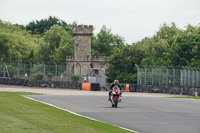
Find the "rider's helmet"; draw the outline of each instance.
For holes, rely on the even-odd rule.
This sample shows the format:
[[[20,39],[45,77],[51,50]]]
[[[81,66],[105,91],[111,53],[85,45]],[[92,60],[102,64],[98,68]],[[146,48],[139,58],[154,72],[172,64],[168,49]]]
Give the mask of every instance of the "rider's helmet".
[[[119,81],[118,80],[114,80],[114,84],[119,84]]]

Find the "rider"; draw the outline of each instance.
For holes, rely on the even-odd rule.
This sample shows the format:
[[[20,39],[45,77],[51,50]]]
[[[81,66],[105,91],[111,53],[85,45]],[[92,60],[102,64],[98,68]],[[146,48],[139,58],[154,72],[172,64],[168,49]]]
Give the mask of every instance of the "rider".
[[[111,84],[109,92],[109,100],[108,98],[109,102],[111,100],[111,96],[110,98],[112,92],[112,88],[116,85],[120,88],[121,92],[120,97],[122,94],[122,89],[120,85],[119,86],[119,81],[117,80],[113,80],[115,81]]]

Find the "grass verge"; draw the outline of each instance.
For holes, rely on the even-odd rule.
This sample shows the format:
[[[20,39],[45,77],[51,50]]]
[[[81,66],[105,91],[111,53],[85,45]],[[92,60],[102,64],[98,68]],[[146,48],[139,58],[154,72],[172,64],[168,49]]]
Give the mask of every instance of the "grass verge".
[[[31,100],[30,100],[19,95],[34,95],[34,93],[16,92],[0,92],[0,129],[1,133],[80,133],[78,132],[85,133],[125,133],[130,132],[112,125],[100,122],[94,121],[89,119],[74,115],[70,113],[38,102]]]
[[[188,96],[184,97],[169,97],[172,98],[185,98],[196,99],[200,100],[200,97]]]

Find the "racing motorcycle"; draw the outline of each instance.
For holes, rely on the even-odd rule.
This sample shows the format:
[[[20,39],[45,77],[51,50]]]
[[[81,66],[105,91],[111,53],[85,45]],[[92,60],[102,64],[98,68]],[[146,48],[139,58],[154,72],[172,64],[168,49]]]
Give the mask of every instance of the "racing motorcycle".
[[[117,107],[117,105],[120,101],[121,103],[121,98],[120,97],[121,91],[118,86],[114,86],[111,93],[111,101],[112,107],[118,108]]]

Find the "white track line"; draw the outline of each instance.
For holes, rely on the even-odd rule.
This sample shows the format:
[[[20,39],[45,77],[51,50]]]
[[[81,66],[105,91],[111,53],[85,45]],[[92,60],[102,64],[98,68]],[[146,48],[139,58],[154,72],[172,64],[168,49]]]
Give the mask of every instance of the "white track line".
[[[79,114],[69,110],[65,109],[62,108],[49,103],[44,102],[39,100],[34,99],[30,97],[22,95],[24,97],[28,99],[42,103],[48,105],[62,110],[68,112],[72,114],[86,118],[92,120],[99,122],[106,123],[106,124],[110,124],[111,123],[107,123],[96,119],[94,119],[90,117]],[[120,128],[131,132],[139,133],[139,132],[126,128],[111,124],[112,125]]]

